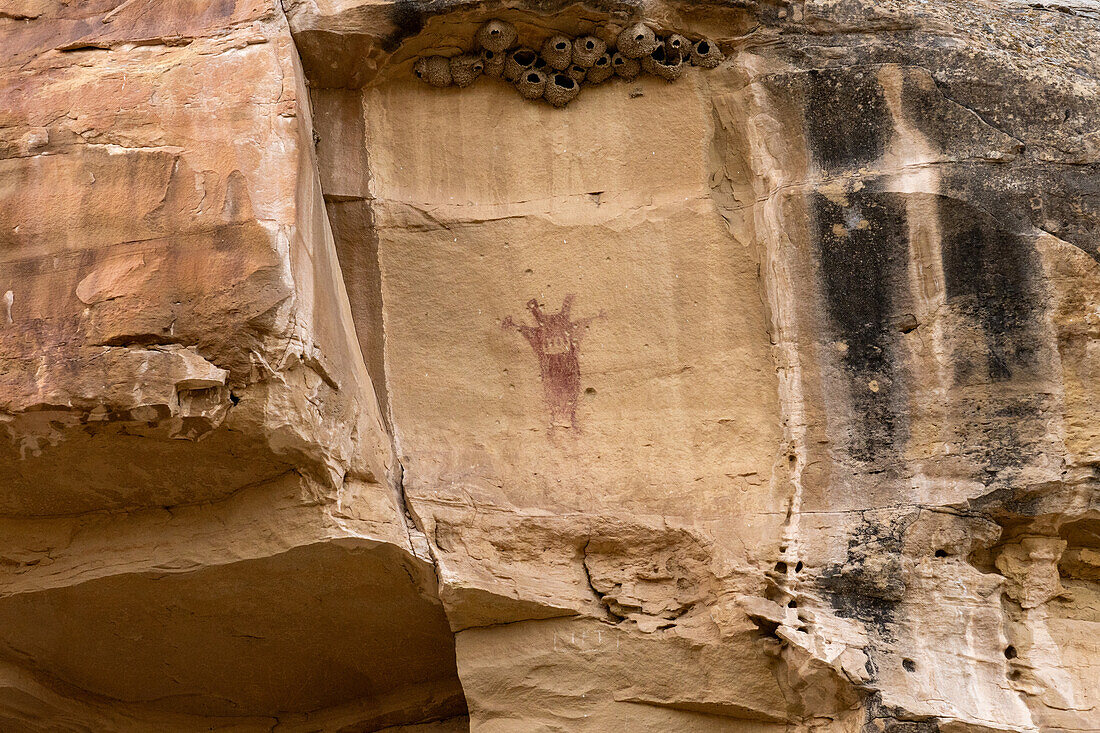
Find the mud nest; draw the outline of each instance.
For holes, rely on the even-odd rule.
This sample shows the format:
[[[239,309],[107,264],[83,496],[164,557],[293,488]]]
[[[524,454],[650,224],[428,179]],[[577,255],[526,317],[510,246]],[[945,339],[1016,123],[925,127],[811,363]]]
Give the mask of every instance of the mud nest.
[[[641,67],[644,72],[671,82],[679,79],[683,72],[684,63],[683,58],[677,51],[673,56],[667,52],[665,46],[659,45],[653,52],[641,59]]]
[[[487,22],[477,31],[476,38],[478,46],[483,49],[497,53],[503,52],[515,45],[517,38],[517,31],[513,25],[504,21],[494,19]]]
[[[488,49],[482,49],[481,56],[484,66],[483,74],[495,78],[500,78],[503,74],[506,61],[506,52],[495,52]]]
[[[641,72],[641,63],[635,59],[622,56],[620,53],[616,52],[612,58],[612,64],[614,73],[621,78],[628,81],[634,80]]]
[[[691,52],[691,61],[693,65],[708,69],[716,68],[724,59],[724,55],[714,42],[704,39],[695,43]]]
[[[630,58],[642,58],[653,52],[661,44],[654,31],[643,23],[637,23],[622,30],[618,36],[617,45],[619,52],[624,56]]]
[[[556,107],[563,107],[578,95],[581,84],[572,77],[560,72],[548,80],[544,92],[545,100]]]
[[[526,99],[535,100],[543,97],[545,93],[545,89],[547,82],[547,77],[541,70],[532,68],[523,73],[521,77],[516,80],[515,85],[520,94]]]
[[[542,57],[551,68],[560,71],[567,69],[572,61],[572,40],[565,35],[556,35],[547,39],[542,46]]]
[[[480,54],[464,54],[450,58],[450,73],[454,84],[460,87],[466,87],[473,83],[484,71],[484,63]]]
[[[533,101],[541,100],[557,108],[565,107],[586,88],[598,85],[614,77],[630,82],[643,73],[672,82],[680,78],[688,65],[713,70],[726,58],[715,42],[705,38],[692,39],[680,33],[660,33],[644,22],[634,23],[620,30],[607,28],[573,38],[559,33],[524,46],[515,25],[499,19],[492,19],[483,24],[472,39],[475,48],[450,57],[440,55],[420,57],[413,65],[414,75],[429,85],[437,87],[469,87],[481,76],[503,79],[512,85],[522,98]]]
[[[540,58],[534,50],[527,48],[521,48],[510,52],[506,59],[503,71],[503,75],[506,80],[511,82],[515,82],[521,78],[523,73],[535,67]]]
[[[414,66],[414,74],[423,81],[435,87],[446,87],[451,85],[453,80],[450,70],[450,60],[442,55],[419,58]]]
[[[608,79],[615,73],[612,64],[612,55],[606,52],[596,59],[591,68],[589,68],[586,76],[586,80],[590,86],[599,84]]]
[[[574,40],[573,47],[572,61],[576,65],[586,68],[592,67],[595,63],[607,50],[607,44],[600,39],[594,36],[583,36]]]

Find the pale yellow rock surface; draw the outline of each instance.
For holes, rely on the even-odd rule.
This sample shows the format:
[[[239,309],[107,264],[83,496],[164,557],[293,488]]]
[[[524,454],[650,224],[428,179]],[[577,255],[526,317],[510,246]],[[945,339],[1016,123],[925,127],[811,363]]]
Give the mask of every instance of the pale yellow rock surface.
[[[227,0],[219,2],[12,0],[0,11],[0,731],[406,731],[410,733],[600,731],[915,733],[1100,730],[1100,202],[1100,7],[1096,3],[816,0],[713,3],[475,3],[374,0]],[[622,30],[642,20],[662,37],[679,34],[721,63],[589,85],[563,109],[525,99],[499,78],[439,89],[416,78],[415,69],[459,75],[491,57],[450,64],[493,17],[515,25],[520,46],[591,34],[614,49]]]

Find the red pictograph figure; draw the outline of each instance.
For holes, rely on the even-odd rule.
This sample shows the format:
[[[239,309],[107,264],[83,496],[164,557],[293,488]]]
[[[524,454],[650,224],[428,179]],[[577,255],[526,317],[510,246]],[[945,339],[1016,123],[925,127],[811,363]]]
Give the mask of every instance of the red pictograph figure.
[[[598,316],[571,321],[570,312],[574,296],[570,294],[565,297],[561,308],[557,314],[546,314],[535,299],[528,300],[527,306],[537,325],[533,327],[515,323],[510,315],[502,321],[502,328],[516,330],[525,337],[538,358],[545,398],[551,414],[551,426],[577,428],[576,411],[581,389],[580,378],[579,347],[586,328],[592,321],[603,316],[602,311]]]

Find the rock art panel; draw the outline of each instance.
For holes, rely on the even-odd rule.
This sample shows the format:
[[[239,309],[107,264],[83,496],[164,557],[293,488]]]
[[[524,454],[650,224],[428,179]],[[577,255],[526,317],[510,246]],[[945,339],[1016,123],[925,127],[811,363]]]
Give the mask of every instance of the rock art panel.
[[[580,347],[590,323],[602,315],[573,320],[571,313],[575,295],[571,294],[565,296],[558,313],[545,313],[536,299],[528,300],[527,307],[537,325],[533,326],[515,322],[509,315],[500,323],[503,329],[515,331],[524,337],[532,349],[538,361],[545,399],[550,415],[550,427],[577,428],[577,407],[581,389]]]

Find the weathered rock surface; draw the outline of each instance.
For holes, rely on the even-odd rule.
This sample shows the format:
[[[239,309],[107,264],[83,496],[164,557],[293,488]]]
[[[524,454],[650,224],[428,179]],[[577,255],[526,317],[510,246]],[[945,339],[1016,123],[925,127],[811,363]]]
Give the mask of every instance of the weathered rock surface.
[[[960,0],[508,3],[349,0],[95,1],[7,0],[0,9],[0,731],[833,731],[1100,731],[1100,4]],[[587,83],[565,109],[523,99],[507,82],[457,62],[464,86],[434,87],[415,78],[417,60],[477,52],[474,36],[493,17],[514,25],[519,45],[591,35],[612,56],[621,30],[643,21],[659,36],[722,49],[678,74]]]

